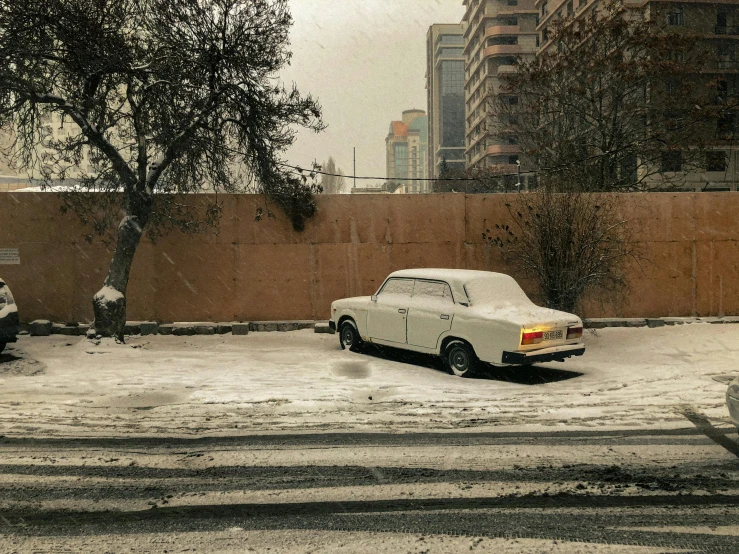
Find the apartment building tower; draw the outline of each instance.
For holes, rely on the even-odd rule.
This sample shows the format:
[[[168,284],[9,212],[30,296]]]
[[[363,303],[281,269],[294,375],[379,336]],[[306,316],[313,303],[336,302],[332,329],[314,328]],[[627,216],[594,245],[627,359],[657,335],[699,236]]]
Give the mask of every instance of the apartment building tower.
[[[465,62],[464,53],[464,32],[462,24],[457,24],[436,24],[431,26],[427,34],[427,62],[426,83],[429,125],[428,178],[433,179],[439,177],[441,168],[444,162],[449,170],[465,171],[465,114],[464,81]]]
[[[708,87],[710,81],[719,83],[716,102],[739,101],[739,0],[714,0],[710,2],[699,0],[624,0],[625,6],[641,10],[640,15],[664,27],[671,32],[687,32],[699,37],[698,47],[702,62],[701,72],[694,77],[704,81]],[[719,191],[736,190],[739,168],[739,146],[736,132],[739,125],[737,114],[729,113],[717,126],[712,152],[708,152],[704,171],[691,172],[686,176],[685,189]],[[538,27],[540,48],[540,53],[557,47],[548,31],[555,20],[571,19],[575,22],[603,6],[603,0],[536,0],[535,5],[539,15]],[[674,167],[662,169],[680,170],[679,163],[675,165],[676,158],[672,155],[670,162]]]
[[[506,76],[516,71],[517,60],[533,59],[538,49],[538,11],[534,0],[463,0],[465,11],[463,21],[465,44],[464,50],[465,60],[466,163],[468,168],[488,168],[500,173],[515,173],[520,151],[516,136],[499,131],[505,126],[489,122],[487,101],[490,94],[500,94]],[[497,132],[490,132],[494,126]]]
[[[428,174],[428,118],[425,111],[415,109],[404,111],[401,120],[391,122],[389,132],[386,138],[386,179],[399,185],[398,192],[409,193],[422,193],[431,191],[431,183],[425,180]]]

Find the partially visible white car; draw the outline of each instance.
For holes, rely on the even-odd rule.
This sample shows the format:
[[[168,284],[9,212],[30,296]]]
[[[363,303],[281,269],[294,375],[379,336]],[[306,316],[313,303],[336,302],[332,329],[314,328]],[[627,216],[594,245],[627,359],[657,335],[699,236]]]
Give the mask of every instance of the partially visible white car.
[[[338,300],[332,303],[330,326],[338,331],[342,348],[356,349],[362,342],[366,342],[442,356],[449,372],[465,377],[473,372],[478,361],[500,366],[518,366],[544,362],[561,361],[568,357],[583,355],[585,347],[582,341],[583,327],[581,319],[575,315],[534,305],[513,278],[504,274],[480,271],[444,269],[415,269],[393,272],[374,296]]]
[[[731,420],[738,429],[739,427],[739,377],[736,377],[730,384],[727,391],[726,396],[727,405]]]
[[[19,320],[17,308],[12,294],[5,281],[0,278],[0,352],[3,351],[7,343],[12,342],[16,342],[19,329]]]

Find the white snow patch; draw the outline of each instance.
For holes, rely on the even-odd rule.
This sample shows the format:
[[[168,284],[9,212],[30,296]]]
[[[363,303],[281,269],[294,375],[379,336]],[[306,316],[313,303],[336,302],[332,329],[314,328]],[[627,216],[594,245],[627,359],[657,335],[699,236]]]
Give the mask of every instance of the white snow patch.
[[[119,291],[109,286],[105,286],[95,295],[95,299],[104,301],[107,303],[111,303],[116,302],[123,299],[124,295]]]

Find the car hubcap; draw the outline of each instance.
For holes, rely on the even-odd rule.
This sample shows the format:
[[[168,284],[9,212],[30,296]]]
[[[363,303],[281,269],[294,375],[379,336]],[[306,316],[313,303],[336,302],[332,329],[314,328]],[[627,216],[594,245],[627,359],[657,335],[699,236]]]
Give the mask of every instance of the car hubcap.
[[[468,367],[469,362],[467,356],[463,351],[459,350],[452,351],[451,360],[452,366],[459,371],[466,371]]]
[[[353,332],[351,328],[345,328],[345,329],[342,336],[343,336],[343,343],[347,346],[351,346],[353,343]]]

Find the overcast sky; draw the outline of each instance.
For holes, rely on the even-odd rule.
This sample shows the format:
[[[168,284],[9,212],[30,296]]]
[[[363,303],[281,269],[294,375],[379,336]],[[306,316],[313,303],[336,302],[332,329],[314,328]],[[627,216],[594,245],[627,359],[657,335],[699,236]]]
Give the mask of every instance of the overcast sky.
[[[301,92],[314,94],[321,104],[328,129],[320,134],[301,131],[295,144],[288,154],[288,159],[297,165],[309,165],[315,158],[320,163],[332,155],[347,176],[352,173],[352,146],[357,147],[357,175],[385,176],[385,157],[384,142],[391,121],[400,119],[403,110],[415,108],[426,110],[425,72],[426,66],[426,34],[431,23],[458,23],[463,15],[462,0],[291,0],[290,4],[295,22],[291,35],[291,45],[294,55],[291,66],[281,75],[286,84],[295,82]]]

